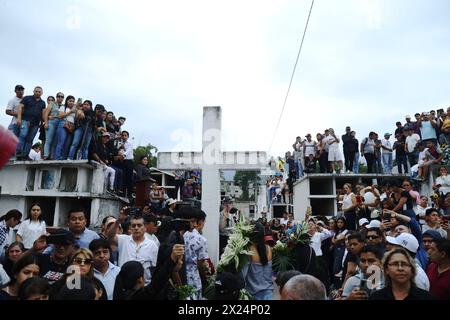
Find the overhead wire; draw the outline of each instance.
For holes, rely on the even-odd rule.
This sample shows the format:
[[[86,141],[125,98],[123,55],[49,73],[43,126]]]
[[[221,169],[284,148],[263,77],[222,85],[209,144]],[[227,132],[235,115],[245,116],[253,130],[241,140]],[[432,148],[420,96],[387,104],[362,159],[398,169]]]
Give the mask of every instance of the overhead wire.
[[[286,105],[289,95],[291,87],[296,70],[299,60],[303,45],[309,22],[314,4],[314,0],[312,0],[312,1],[308,16],[303,33],[302,39],[300,45],[297,56],[291,76],[289,84],[284,101],[275,129],[271,142],[269,149],[269,154],[271,152],[281,121]]]

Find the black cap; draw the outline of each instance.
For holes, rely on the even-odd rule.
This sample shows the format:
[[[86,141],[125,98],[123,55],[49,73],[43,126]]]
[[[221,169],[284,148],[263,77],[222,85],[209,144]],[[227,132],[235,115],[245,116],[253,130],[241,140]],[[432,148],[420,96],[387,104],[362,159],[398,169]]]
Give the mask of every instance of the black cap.
[[[47,241],[49,244],[66,245],[71,244],[75,244],[76,242],[75,236],[74,236],[72,232],[69,231],[64,229],[60,229],[48,236]]]
[[[425,237],[429,237],[433,239],[434,240],[439,240],[443,239],[443,238],[439,232],[435,230],[430,230],[432,229],[425,231],[422,236]]]
[[[16,85],[15,87],[15,91],[22,90],[26,89],[21,85]]]

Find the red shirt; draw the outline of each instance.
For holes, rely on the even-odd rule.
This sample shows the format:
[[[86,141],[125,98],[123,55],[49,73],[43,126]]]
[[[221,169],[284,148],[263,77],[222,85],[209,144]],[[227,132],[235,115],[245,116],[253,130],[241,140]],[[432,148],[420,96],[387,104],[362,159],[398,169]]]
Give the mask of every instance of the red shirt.
[[[450,300],[450,268],[444,272],[439,274],[438,267],[436,263],[431,263],[427,269],[427,275],[429,279],[430,283],[430,293],[434,296],[442,300]]]

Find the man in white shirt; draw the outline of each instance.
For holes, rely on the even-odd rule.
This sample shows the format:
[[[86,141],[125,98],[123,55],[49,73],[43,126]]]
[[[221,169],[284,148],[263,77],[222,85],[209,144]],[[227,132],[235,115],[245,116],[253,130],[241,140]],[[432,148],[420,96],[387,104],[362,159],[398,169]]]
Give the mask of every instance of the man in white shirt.
[[[107,230],[107,234],[108,240],[114,242],[118,247],[118,254],[119,252],[118,263],[119,267],[129,261],[138,261],[144,266],[144,274],[145,284],[147,285],[151,283],[152,273],[157,262],[158,248],[154,242],[145,237],[145,230],[144,218],[140,216],[133,216],[130,221],[130,225],[131,235],[117,235],[117,231],[119,227],[119,222],[117,221],[109,226]]]
[[[122,269],[110,262],[111,251],[111,247],[109,243],[106,239],[96,239],[89,244],[89,248],[93,254],[94,276],[101,281],[105,289],[107,294],[108,300],[113,300],[113,295],[116,277]]]
[[[122,131],[121,135],[122,139],[122,144],[124,148],[125,152],[125,157],[123,163],[124,184],[126,191],[126,197],[130,197],[133,191],[133,173],[134,165],[133,161],[134,157],[133,154],[133,147],[132,143],[128,141],[129,139],[129,131]]]
[[[417,157],[416,146],[417,144],[420,140],[420,136],[413,131],[412,129],[408,129],[407,132],[407,136],[405,142],[405,150],[407,154],[408,160],[410,164],[410,167],[413,167],[416,163],[417,165]]]
[[[390,133],[384,133],[384,138],[381,142],[382,158],[384,169],[384,173],[387,174],[391,174],[392,172],[393,161],[392,158],[392,151],[393,153],[392,145],[389,139],[391,135]]]
[[[16,137],[19,137],[20,130],[20,126],[17,125],[17,118],[19,107],[20,104],[24,95],[24,87],[21,85],[17,85],[16,84],[15,89],[16,96],[11,99],[8,103],[6,109],[6,114],[12,116],[12,119],[10,125],[8,126],[8,130],[12,131]]]

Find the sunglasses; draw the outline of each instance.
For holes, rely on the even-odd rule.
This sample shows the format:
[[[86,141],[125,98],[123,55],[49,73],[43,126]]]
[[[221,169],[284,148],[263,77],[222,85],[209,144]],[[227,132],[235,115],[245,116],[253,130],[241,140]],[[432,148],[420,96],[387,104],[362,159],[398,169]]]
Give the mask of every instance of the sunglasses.
[[[63,98],[65,97],[61,95],[57,95],[57,98]]]
[[[92,263],[92,260],[91,259],[79,258],[75,258],[74,257],[73,262],[78,265],[83,265],[83,264],[87,265]]]

